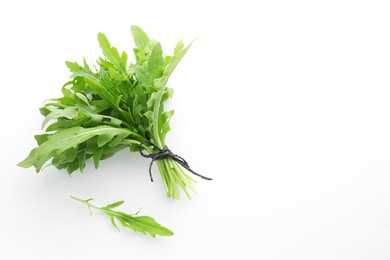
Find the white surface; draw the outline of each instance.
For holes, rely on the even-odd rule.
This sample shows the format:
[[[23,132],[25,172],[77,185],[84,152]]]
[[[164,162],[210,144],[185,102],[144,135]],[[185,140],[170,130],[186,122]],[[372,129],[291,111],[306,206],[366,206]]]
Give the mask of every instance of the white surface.
[[[390,76],[390,9],[388,1],[224,1],[218,3],[191,1],[62,1],[2,1],[0,5],[1,134],[0,225],[1,259],[184,259],[390,259]],[[41,117],[37,109],[45,99],[58,96],[62,85],[69,75],[64,65],[65,60],[81,60],[84,55],[91,62],[100,53],[96,39],[98,31],[104,32],[115,46],[131,53],[132,43],[129,28],[131,24],[141,25],[153,38],[159,39],[168,53],[180,37],[188,41],[200,37],[173,75],[170,85],[176,91],[170,104],[176,111],[168,138],[169,147],[189,160],[194,169],[215,179],[211,182],[199,180],[196,187],[200,194],[192,200],[173,201],[166,198],[156,169],[154,183],[150,183],[147,172],[149,161],[125,151],[102,163],[98,172],[89,165],[84,173],[75,173],[71,179],[63,172],[50,167],[37,176],[32,168],[27,170],[15,166],[34,146],[33,135],[40,132]],[[175,232],[175,236],[154,239],[123,230],[119,234],[99,212],[90,217],[87,208],[70,200],[70,193],[83,198],[94,197],[99,205],[119,199],[127,200],[122,210],[133,213],[143,206],[142,213],[151,215]]]

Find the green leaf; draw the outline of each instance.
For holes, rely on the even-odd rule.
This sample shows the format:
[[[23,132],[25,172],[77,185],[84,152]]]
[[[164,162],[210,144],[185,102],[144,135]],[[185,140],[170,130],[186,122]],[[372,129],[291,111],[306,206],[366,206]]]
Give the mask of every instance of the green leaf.
[[[99,149],[97,149],[93,154],[93,160],[95,168],[96,170],[99,166],[100,160],[101,160],[102,154],[103,149],[101,148]]]
[[[87,200],[83,200],[73,196],[69,196],[73,199],[86,205],[90,208],[97,210],[105,214],[110,218],[112,225],[118,229],[118,228],[115,222],[115,219],[119,221],[123,227],[131,229],[134,231],[139,232],[143,234],[149,234],[153,237],[156,237],[157,235],[164,236],[172,236],[174,233],[170,230],[168,228],[164,227],[157,222],[152,218],[148,216],[138,216],[132,215],[122,212],[112,210],[112,208],[122,205],[125,201],[118,201],[114,203],[110,204],[105,207],[98,207],[88,202],[92,199]]]
[[[72,119],[77,116],[77,114],[76,110],[72,107],[67,107],[63,109],[53,109],[45,118],[42,124],[42,128],[51,120],[61,118],[63,117],[67,119]]]
[[[73,62],[67,61],[65,62],[67,67],[68,67],[70,71],[75,73],[81,71],[82,67],[76,62]]]
[[[160,90],[154,94],[152,98],[148,102],[148,107],[153,107],[153,113],[151,125],[154,136],[153,140],[154,140],[161,149],[166,145],[164,144],[165,137],[161,137],[161,131],[159,128],[159,123],[160,117],[162,113],[161,109],[163,101],[163,97],[166,92],[166,85],[169,78],[180,61],[184,56],[190,47],[192,43],[188,45],[185,49],[182,41],[179,41],[176,46],[174,53],[174,56],[170,59],[170,63],[167,64],[163,75],[161,78],[155,80],[155,84]],[[164,132],[168,130],[167,127]]]
[[[102,115],[96,114],[95,115],[91,115],[91,116],[90,120],[83,126],[90,128],[91,127],[95,127],[102,123],[104,117]]]
[[[117,207],[123,204],[125,201],[121,200],[122,201],[116,201],[118,202],[111,203],[106,206],[105,207],[105,208],[110,209]]]
[[[88,105],[90,104],[88,98],[83,94],[78,92],[74,94],[87,105]]]
[[[110,119],[110,121],[109,125],[112,126],[116,127],[120,127],[120,126],[123,122],[123,121],[114,117],[108,117],[108,116],[106,117]]]
[[[184,48],[184,45],[182,41],[179,41],[176,46],[175,48],[174,55],[166,66],[164,71],[164,75],[162,77],[155,81],[155,84],[160,87],[165,87],[166,84],[169,78],[178,64],[187,52],[191,45],[192,45],[192,41],[187,47]]]
[[[90,86],[89,87],[104,100],[108,102],[113,108],[118,109],[119,109],[116,105],[116,101],[113,95],[108,91],[106,87],[105,87],[99,83],[89,78],[85,77],[86,82],[90,84]]]
[[[75,160],[78,150],[77,148],[72,147],[70,148],[65,152],[64,153],[64,154],[66,158],[67,162],[71,162]]]
[[[111,132],[112,131],[108,132],[107,132],[103,134],[99,135],[97,143],[99,148],[100,147],[101,147],[105,145],[111,141],[117,133]],[[128,136],[128,133],[127,134]]]
[[[133,35],[134,41],[138,49],[144,49],[150,41],[148,36],[147,35],[140,27],[134,25],[130,27]]]
[[[128,57],[127,53],[123,51],[122,54],[121,59],[121,63],[124,68],[128,67],[127,66],[127,61]]]
[[[120,73],[117,71],[111,68],[107,71],[109,71],[109,74],[112,79],[115,79],[121,81],[125,81],[127,78],[125,74]]]
[[[118,52],[116,48],[112,47],[111,46],[107,38],[103,33],[99,33],[98,36],[98,40],[100,47],[102,50],[105,57],[113,63],[115,67],[118,71],[125,72],[126,66],[126,64],[123,64],[123,61]]]
[[[162,226],[158,223],[151,217],[147,216],[134,216],[121,212],[114,212],[117,214],[115,214],[117,218],[123,226],[144,234],[149,234],[153,237],[156,237],[156,235],[165,236],[172,236],[174,233],[170,230],[165,227]]]
[[[48,160],[54,156],[62,153],[72,147],[76,147],[83,142],[95,136],[105,136],[106,139],[108,135],[112,138],[117,135],[126,133],[128,136],[133,134],[130,130],[118,128],[107,126],[99,126],[92,128],[84,128],[79,126],[59,131],[52,135],[48,136],[48,140],[40,145],[40,146],[32,150],[29,156],[23,161],[18,164],[19,166],[27,168],[27,167],[34,166],[37,172],[39,172],[43,166]]]
[[[50,137],[50,134],[49,134],[43,134],[39,135],[35,135],[34,137],[36,140],[38,145],[40,145],[45,142],[47,141],[49,135]]]
[[[154,80],[156,78],[160,77],[162,74],[159,70],[162,65],[163,67],[164,61],[162,54],[162,51],[160,43],[158,43],[154,45],[152,52],[148,60],[148,66],[149,78]]]
[[[113,226],[119,231],[119,229],[115,222],[115,220],[113,216],[110,216],[110,220]]]
[[[108,145],[110,147],[115,147],[121,143],[128,135],[126,134],[117,134],[119,135],[115,135],[117,136],[113,138]]]

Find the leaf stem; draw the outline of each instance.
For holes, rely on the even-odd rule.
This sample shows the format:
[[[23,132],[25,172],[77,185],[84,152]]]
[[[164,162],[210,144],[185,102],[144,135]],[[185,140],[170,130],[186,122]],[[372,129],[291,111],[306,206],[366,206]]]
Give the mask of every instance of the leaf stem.
[[[92,200],[92,198],[85,200],[78,198],[72,195],[70,195],[70,198],[75,200],[86,205],[90,208],[97,209],[97,210],[101,210],[101,208],[97,207],[92,204],[89,203],[90,200]]]

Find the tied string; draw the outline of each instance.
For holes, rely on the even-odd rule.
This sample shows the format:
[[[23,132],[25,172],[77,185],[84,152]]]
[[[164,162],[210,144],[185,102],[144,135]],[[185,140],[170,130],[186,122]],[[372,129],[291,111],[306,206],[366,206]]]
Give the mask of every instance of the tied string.
[[[162,160],[168,158],[170,158],[175,161],[183,167],[193,174],[202,178],[206,180],[212,180],[212,178],[207,177],[197,173],[191,169],[189,165],[184,158],[176,154],[172,153],[170,149],[166,146],[162,149],[152,142],[147,140],[143,141],[139,144],[139,151],[141,155],[142,156],[146,158],[151,158],[152,160],[149,167],[149,173],[151,181],[153,182],[152,171],[151,171],[154,161]],[[142,148],[143,144],[147,144],[151,146],[158,151],[157,153],[153,153],[147,154],[143,153]]]

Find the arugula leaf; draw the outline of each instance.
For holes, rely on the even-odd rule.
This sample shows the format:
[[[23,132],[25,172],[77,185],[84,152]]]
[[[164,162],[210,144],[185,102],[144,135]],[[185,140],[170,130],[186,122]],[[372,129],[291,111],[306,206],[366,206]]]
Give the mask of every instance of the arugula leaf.
[[[148,216],[134,216],[138,214],[131,215],[123,212],[111,210],[121,205],[125,202],[123,201],[118,201],[114,203],[109,204],[104,207],[98,207],[90,203],[91,199],[84,200],[73,196],[69,197],[84,204],[91,208],[99,211],[107,215],[110,219],[113,226],[119,231],[116,221],[118,221],[123,227],[131,229],[136,232],[139,232],[145,235],[149,233],[152,237],[156,237],[156,235],[163,236],[171,236],[174,234],[172,231],[156,222],[154,219]]]
[[[104,34],[100,33],[98,35],[98,41],[101,48],[105,57],[110,61],[112,62],[115,67],[118,71],[125,72],[127,59],[127,55],[128,54],[124,53],[124,58],[120,57],[118,52],[116,48],[111,46],[108,40]]]
[[[67,152],[71,149],[76,149],[87,141],[93,137],[98,136],[97,143],[99,148],[105,145],[111,141],[117,136],[125,137],[134,133],[127,129],[121,128],[116,128],[109,126],[99,126],[91,128],[85,128],[78,126],[63,130],[47,136],[47,140],[31,151],[30,155],[23,161],[18,164],[18,166],[25,167],[35,166],[37,172],[39,172],[45,163],[47,161],[52,157],[55,159],[63,156],[67,156]]]
[[[51,120],[57,119],[63,117],[67,119],[72,119],[77,116],[77,114],[76,110],[72,107],[66,107],[63,109],[57,108],[53,108],[53,109],[45,118],[42,124],[42,128]]]
[[[140,27],[133,25],[132,24],[131,29],[134,39],[134,41],[138,49],[144,49],[149,42],[150,40],[148,36],[146,34]]]

